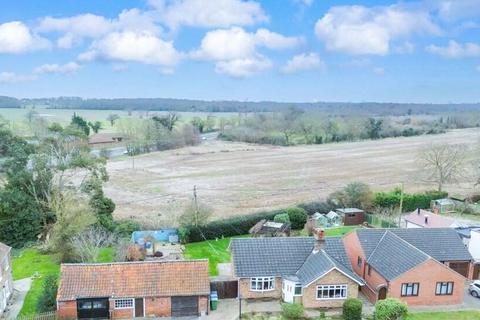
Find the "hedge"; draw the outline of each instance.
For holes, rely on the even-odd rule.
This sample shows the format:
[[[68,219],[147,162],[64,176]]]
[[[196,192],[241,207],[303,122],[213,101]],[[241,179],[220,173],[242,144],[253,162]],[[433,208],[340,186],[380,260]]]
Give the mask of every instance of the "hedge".
[[[413,211],[418,208],[425,209],[430,208],[430,201],[438,199],[445,198],[448,196],[448,192],[431,191],[421,193],[415,193],[411,194],[405,193],[403,195],[403,211],[406,212]],[[400,205],[401,193],[398,189],[390,192],[379,192],[375,193],[373,202],[375,206],[387,208],[393,207],[397,207]]]
[[[263,219],[270,220],[274,219],[275,215],[284,213],[284,210],[276,210],[272,211],[264,212],[248,215],[233,217],[214,221],[202,226],[185,226],[181,228],[180,233],[183,242],[198,242],[220,238],[248,234],[249,230],[259,221]]]
[[[342,314],[344,320],[361,320],[362,318],[362,307],[363,305],[361,300],[354,298],[348,298],[343,304],[343,310]]]

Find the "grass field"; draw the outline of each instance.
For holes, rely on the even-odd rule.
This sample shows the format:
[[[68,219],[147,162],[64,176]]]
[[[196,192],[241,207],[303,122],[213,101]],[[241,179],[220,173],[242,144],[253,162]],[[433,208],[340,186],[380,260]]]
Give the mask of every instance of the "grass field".
[[[247,237],[250,235],[246,235],[231,237],[215,240],[210,240],[201,242],[185,244],[184,256],[188,259],[209,259],[209,273],[214,276],[218,274],[217,267],[218,263],[224,263],[229,262],[231,257],[228,248],[232,238]],[[326,236],[341,236],[357,228],[357,226],[345,226],[347,227],[342,227],[326,229],[325,232]]]
[[[157,219],[167,225],[175,224],[175,219],[192,197],[193,185],[197,186],[197,193],[199,201],[212,207],[216,218],[288,207],[299,202],[321,200],[352,181],[360,181],[369,184],[374,191],[389,190],[404,183],[406,192],[422,191],[436,188],[434,184],[425,183],[422,179],[422,171],[416,163],[418,152],[431,143],[465,143],[472,148],[478,145],[480,130],[476,129],[451,130],[445,134],[321,145],[285,147],[214,141],[207,141],[198,146],[147,154],[136,157],[134,170],[131,159],[119,159],[108,162],[110,181],[106,186],[106,192],[116,203],[115,218]],[[465,194],[473,191],[473,181],[465,181],[459,184],[446,185],[445,189],[453,193]]]
[[[17,255],[12,258],[12,270],[14,280],[17,280],[35,276],[32,282],[32,285],[26,296],[20,315],[30,315],[36,313],[38,300],[41,294],[43,282],[46,275],[52,274],[59,275],[60,269],[60,265],[57,258],[54,255],[44,254],[38,250],[33,248],[23,250]],[[114,250],[111,248],[102,248],[98,262],[112,262],[114,255]]]
[[[39,107],[33,109],[39,114],[37,115],[51,122],[57,122],[63,125],[70,123],[71,118],[74,112],[83,117],[88,121],[98,121],[102,122],[102,132],[111,132],[115,130],[107,119],[108,115],[112,114],[116,114],[123,118],[130,118],[134,119],[145,118],[149,116],[156,115],[167,114],[167,111],[132,111],[131,114],[123,110],[102,110],[50,109]],[[9,121],[11,129],[15,132],[24,135],[29,135],[29,130],[26,119],[26,115],[29,109],[10,109],[0,108],[0,116]],[[217,117],[228,117],[235,116],[237,113],[228,113],[180,112],[176,112],[180,117],[180,122],[189,122],[195,117],[200,117],[204,118],[210,115]]]

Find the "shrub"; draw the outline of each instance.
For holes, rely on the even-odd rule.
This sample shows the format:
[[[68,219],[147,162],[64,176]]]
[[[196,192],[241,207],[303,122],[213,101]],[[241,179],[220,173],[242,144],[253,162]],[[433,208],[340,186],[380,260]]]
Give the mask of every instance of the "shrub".
[[[326,202],[321,202],[317,201],[315,202],[301,203],[296,206],[303,209],[307,212],[308,215],[312,215],[317,212],[324,213],[328,212],[335,209],[335,207],[330,204]]]
[[[140,230],[140,226],[136,221],[130,220],[123,220],[125,221],[120,221],[116,223],[114,230],[115,233],[122,237],[130,237],[134,231],[136,231]]]
[[[301,319],[304,317],[304,309],[303,305],[294,303],[295,304],[283,303],[281,305],[282,312],[282,316],[286,319],[292,320]]]
[[[304,226],[307,220],[308,215],[304,209],[296,207],[292,207],[294,208],[289,208],[285,210],[285,213],[288,214],[289,219],[292,225],[292,229],[302,229]]]
[[[344,302],[343,307],[343,316],[344,320],[361,320],[362,318],[362,303],[359,299],[353,298],[349,298]]]
[[[39,298],[37,304],[37,312],[45,312],[52,311],[56,310],[56,299],[58,288],[58,279],[57,275],[53,274],[48,274],[50,275],[46,275],[44,281],[42,285],[42,290]]]
[[[287,213],[282,213],[274,216],[274,222],[287,223],[291,222],[290,221],[289,216]]]
[[[374,318],[376,320],[398,320],[402,319],[406,316],[408,312],[408,308],[406,304],[397,299],[390,298],[378,301],[375,305]]]
[[[128,246],[127,249],[125,260],[128,261],[143,261],[145,258],[145,254],[144,250],[137,245],[132,244]]]

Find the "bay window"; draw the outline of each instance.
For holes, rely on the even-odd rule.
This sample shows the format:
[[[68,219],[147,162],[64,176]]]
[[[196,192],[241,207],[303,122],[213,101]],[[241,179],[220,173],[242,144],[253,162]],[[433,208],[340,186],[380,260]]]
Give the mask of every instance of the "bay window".
[[[250,286],[250,290],[253,291],[257,291],[261,292],[266,291],[271,291],[275,289],[275,278],[273,277],[253,277],[255,278],[251,278]]]
[[[317,286],[317,300],[343,299],[347,298],[347,286],[346,284],[343,284],[339,285],[321,285]]]

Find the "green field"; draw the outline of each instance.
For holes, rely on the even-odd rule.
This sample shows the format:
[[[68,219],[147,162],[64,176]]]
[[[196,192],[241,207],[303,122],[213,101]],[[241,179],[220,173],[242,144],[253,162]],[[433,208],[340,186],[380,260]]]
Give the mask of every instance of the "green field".
[[[133,111],[129,112],[124,110],[105,110],[49,109],[42,107],[37,107],[33,109],[41,117],[49,122],[57,122],[63,125],[70,123],[71,117],[75,113],[89,121],[98,121],[102,122],[103,130],[100,132],[111,132],[115,130],[106,119],[111,114],[118,114],[122,119],[126,118],[135,119],[146,118],[153,115],[167,114],[169,111]],[[30,131],[27,121],[26,115],[30,109],[0,108],[0,116],[9,121],[10,128],[19,134],[28,135]],[[180,122],[189,122],[195,117],[200,117],[204,118],[209,115],[217,117],[228,117],[235,116],[237,113],[224,113],[220,112],[216,113],[192,112],[176,112],[180,117]]]
[[[19,254],[14,256],[12,260],[12,270],[14,280],[25,279],[23,278],[33,277],[32,285],[26,296],[20,315],[28,315],[35,314],[37,310],[37,303],[42,291],[42,286],[46,275],[52,274],[59,275],[60,269],[60,265],[56,256],[42,253],[37,249],[23,249]],[[99,260],[98,262],[112,262],[114,255],[114,250],[111,248],[103,248],[100,253]]]

